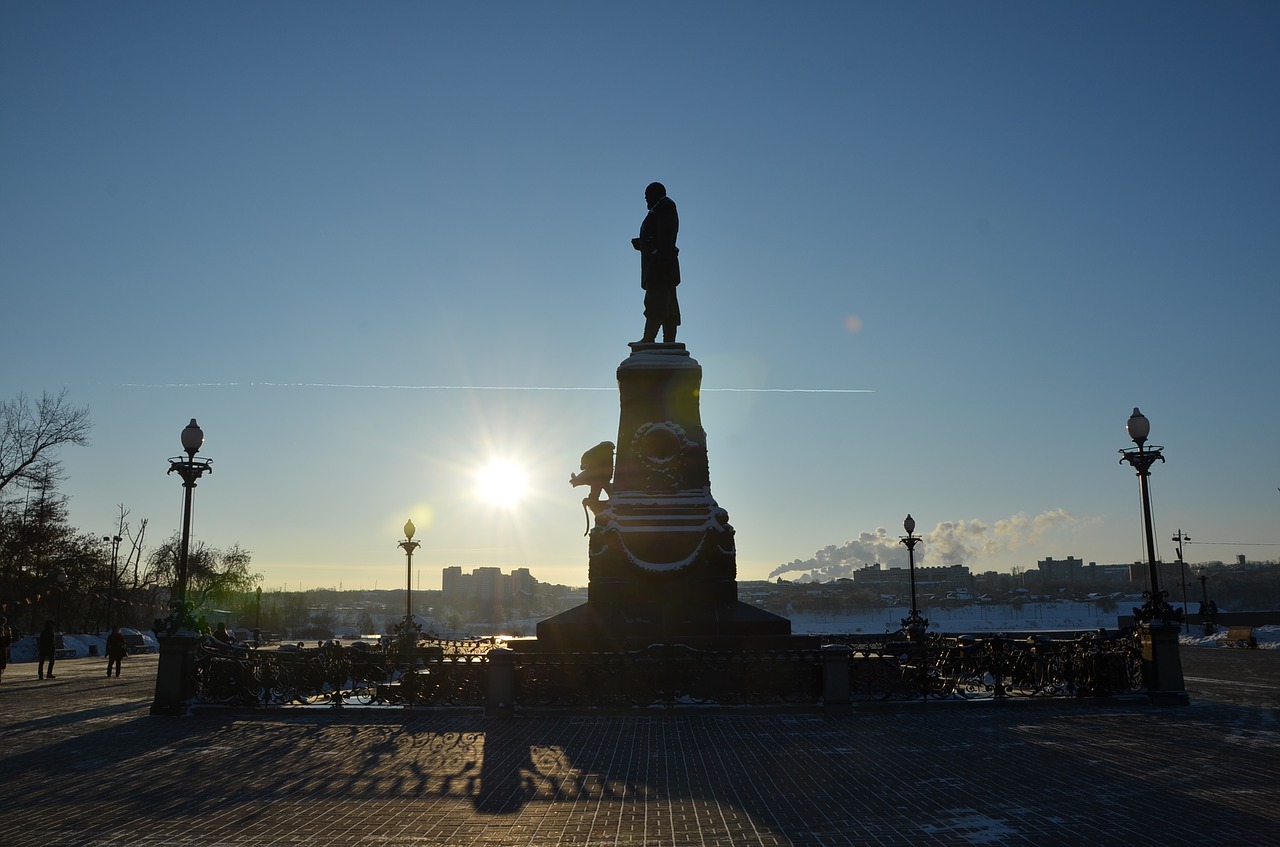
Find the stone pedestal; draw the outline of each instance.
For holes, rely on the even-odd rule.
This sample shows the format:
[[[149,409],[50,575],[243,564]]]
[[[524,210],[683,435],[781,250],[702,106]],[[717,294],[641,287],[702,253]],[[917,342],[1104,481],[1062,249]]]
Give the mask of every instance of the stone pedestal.
[[[515,652],[505,648],[494,648],[487,652],[488,668],[485,707],[486,714],[510,715],[513,711],[515,700]]]
[[[677,641],[715,647],[732,647],[790,635],[790,621],[737,600],[735,535],[727,513],[711,495],[706,433],[701,425],[699,399],[702,370],[682,344],[632,344],[632,354],[617,367],[620,413],[612,491],[608,504],[598,511],[589,539],[589,602],[538,624],[539,649],[575,650],[614,649]]]
[[[1158,705],[1188,705],[1189,698],[1186,692],[1180,657],[1179,624],[1156,622],[1142,624],[1141,632],[1143,675],[1151,702]]]
[[[150,711],[151,715],[185,715],[188,711],[189,703],[195,693],[196,652],[199,642],[199,636],[167,635],[158,637],[159,647],[159,660],[154,697]]]

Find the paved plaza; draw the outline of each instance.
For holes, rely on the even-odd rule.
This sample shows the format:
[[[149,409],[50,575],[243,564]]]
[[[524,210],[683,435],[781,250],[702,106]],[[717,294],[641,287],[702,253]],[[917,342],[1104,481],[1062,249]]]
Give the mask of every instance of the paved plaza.
[[[106,679],[102,658],[58,662],[56,680],[37,681],[31,664],[9,665],[0,688],[0,844],[9,847],[75,845],[385,845],[734,845],[1274,845],[1280,842],[1280,723],[1280,652],[1190,648],[1183,657],[1192,706],[926,703],[838,715],[746,712],[498,718],[472,713],[353,709],[150,717],[156,657],[129,657],[121,679]]]

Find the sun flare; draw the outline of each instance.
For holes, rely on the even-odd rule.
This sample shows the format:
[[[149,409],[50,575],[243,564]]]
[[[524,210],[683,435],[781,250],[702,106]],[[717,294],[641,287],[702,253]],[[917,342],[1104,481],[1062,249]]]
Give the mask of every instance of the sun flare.
[[[522,466],[507,460],[494,460],[478,472],[478,493],[481,499],[494,505],[513,505],[522,499],[529,489],[526,471]]]

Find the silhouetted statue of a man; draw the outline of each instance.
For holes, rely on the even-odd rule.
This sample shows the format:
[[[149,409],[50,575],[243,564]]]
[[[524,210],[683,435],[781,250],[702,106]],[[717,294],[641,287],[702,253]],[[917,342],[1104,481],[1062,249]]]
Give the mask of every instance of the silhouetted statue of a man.
[[[660,327],[666,344],[675,342],[677,328],[681,322],[676,289],[680,282],[680,272],[676,242],[679,224],[676,204],[667,196],[665,187],[660,182],[653,182],[645,189],[645,198],[649,211],[641,225],[639,237],[632,239],[633,247],[641,253],[641,287],[645,290],[644,313],[646,320],[642,343],[653,343]]]

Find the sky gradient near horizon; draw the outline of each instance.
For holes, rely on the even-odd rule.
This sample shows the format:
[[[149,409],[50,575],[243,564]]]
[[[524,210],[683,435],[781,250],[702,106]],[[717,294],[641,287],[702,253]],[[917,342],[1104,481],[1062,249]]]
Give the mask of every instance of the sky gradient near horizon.
[[[643,327],[635,236],[647,182],[662,180],[681,211],[683,341],[704,369],[703,413],[714,494],[737,530],[739,578],[796,577],[828,546],[852,563],[906,564],[900,523],[910,511],[925,539],[917,561],[1005,571],[1050,555],[1111,563],[1143,559],[1138,482],[1118,458],[1131,408],[1141,406],[1168,458],[1151,475],[1159,553],[1172,561],[1174,531],[1189,533],[1188,560],[1280,559],[1280,470],[1277,329],[1280,302],[1280,7],[1272,3],[340,3],[11,2],[0,6],[0,275],[4,289],[0,398],[60,391],[92,411],[92,446],[62,451],[73,525],[109,535],[123,503],[156,543],[180,526],[181,483],[165,473],[188,418],[199,419],[215,469],[195,490],[195,537],[214,546],[243,545],[270,587],[396,587],[405,581],[400,529],[410,515],[418,525],[417,587],[437,589],[445,565],[527,567],[543,582],[587,583],[582,491],[566,484],[584,449],[618,434],[614,371]],[[526,469],[530,494],[505,506],[478,497],[475,474],[496,457]]]

